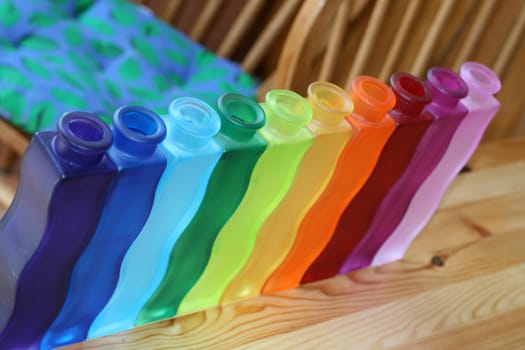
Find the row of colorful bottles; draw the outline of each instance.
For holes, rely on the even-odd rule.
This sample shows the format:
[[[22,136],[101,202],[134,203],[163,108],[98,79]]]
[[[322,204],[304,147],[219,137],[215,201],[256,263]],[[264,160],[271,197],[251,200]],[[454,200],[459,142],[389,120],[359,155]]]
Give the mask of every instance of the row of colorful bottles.
[[[91,114],[71,111],[60,119],[57,132],[39,132],[34,136],[23,159],[20,185],[14,200],[0,224],[0,349],[52,348],[128,329],[134,326],[261,294],[268,294],[363,267],[385,263],[401,258],[408,246],[432,216],[446,188],[471,155],[500,104],[493,96],[501,84],[491,69],[471,61],[461,66],[460,76],[443,67],[429,70],[426,82],[408,74],[396,73],[390,79],[391,88],[373,77],[356,77],[349,93],[327,82],[311,83],[306,99],[288,90],[271,90],[261,105],[242,96],[230,94],[220,98],[215,109],[192,97],[175,99],[164,118],[142,107],[124,107],[115,112],[112,129]]]

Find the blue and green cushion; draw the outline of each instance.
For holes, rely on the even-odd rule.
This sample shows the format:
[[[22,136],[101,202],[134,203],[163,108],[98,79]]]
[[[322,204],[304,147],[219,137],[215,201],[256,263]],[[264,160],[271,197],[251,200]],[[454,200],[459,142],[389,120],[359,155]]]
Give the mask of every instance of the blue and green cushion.
[[[55,127],[56,120],[62,113],[73,110],[89,111],[99,115],[109,123],[114,110],[123,105],[142,105],[165,115],[169,103],[176,97],[185,96],[198,97],[214,106],[218,97],[225,92],[235,92],[248,96],[254,96],[257,86],[256,80],[246,73],[236,64],[213,54],[157,18],[147,9],[124,0],[1,0],[0,5],[0,115],[14,125],[29,133]]]

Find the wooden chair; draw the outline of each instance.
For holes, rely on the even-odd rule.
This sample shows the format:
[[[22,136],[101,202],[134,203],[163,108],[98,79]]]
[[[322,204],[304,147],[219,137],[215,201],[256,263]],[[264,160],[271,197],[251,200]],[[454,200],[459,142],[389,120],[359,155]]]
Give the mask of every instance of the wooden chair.
[[[377,76],[386,81],[393,71],[407,71],[420,76],[432,65],[441,65],[456,69],[466,60],[474,59],[494,68],[503,80],[503,89],[499,95],[502,105],[502,113],[509,113],[508,120],[501,118],[495,121],[488,133],[491,138],[525,132],[525,123],[522,119],[525,107],[519,96],[524,78],[517,56],[525,58],[525,42],[519,40],[525,29],[525,4],[518,0],[499,2],[495,0],[472,1],[436,0],[409,0],[403,1],[381,0],[251,0],[240,1],[207,0],[136,0],[149,8],[159,16],[218,54],[240,63],[244,70],[258,76],[262,82],[258,94],[259,100],[263,99],[265,92],[272,88],[287,88],[304,94],[309,83],[316,80],[328,80],[347,88],[355,76],[362,74]],[[5,169],[25,150],[30,137],[0,119],[0,140],[1,144],[0,166]]]
[[[457,71],[462,63],[469,60],[475,60],[492,68],[500,77],[503,87],[498,96],[502,106],[498,117],[491,124],[485,135],[487,139],[525,135],[525,102],[522,97],[521,86],[525,78],[522,63],[525,58],[525,41],[521,39],[525,30],[525,3],[518,0],[499,2],[495,0],[469,1],[441,0],[407,0],[403,1],[381,0],[335,0],[331,1],[305,0],[289,32],[271,81],[264,84],[259,92],[259,97],[263,96],[265,88],[271,86],[291,89],[304,94],[309,83],[316,80],[327,80],[348,88],[352,79],[361,74],[376,76],[385,82],[394,71],[406,71],[422,78],[430,66],[445,66]]]

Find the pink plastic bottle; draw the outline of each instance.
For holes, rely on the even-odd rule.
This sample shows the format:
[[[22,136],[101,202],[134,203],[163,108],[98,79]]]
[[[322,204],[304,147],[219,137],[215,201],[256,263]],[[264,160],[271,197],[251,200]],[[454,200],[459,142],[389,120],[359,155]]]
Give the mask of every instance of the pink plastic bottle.
[[[454,135],[444,156],[429,176],[415,194],[403,218],[394,231],[381,247],[374,257],[372,265],[375,266],[400,259],[403,255],[412,241],[428,222],[437,208],[440,201],[447,187],[471,156],[476,148],[488,124],[499,109],[500,104],[493,95],[499,91],[501,87],[500,81],[494,72],[484,65],[473,62],[467,62],[461,66],[460,75],[467,85],[469,90],[468,95],[460,101],[469,111]]]

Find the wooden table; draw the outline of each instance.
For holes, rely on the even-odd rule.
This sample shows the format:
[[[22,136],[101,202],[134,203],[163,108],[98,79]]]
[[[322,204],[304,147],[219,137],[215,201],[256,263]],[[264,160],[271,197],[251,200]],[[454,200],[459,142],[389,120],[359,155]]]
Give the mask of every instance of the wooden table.
[[[471,170],[458,176],[449,189],[437,214],[411,247],[403,260],[380,267],[362,270],[270,296],[264,296],[148,325],[126,332],[74,345],[70,349],[232,349],[426,349],[525,349],[525,138],[512,141],[507,140],[482,145],[469,164]]]

